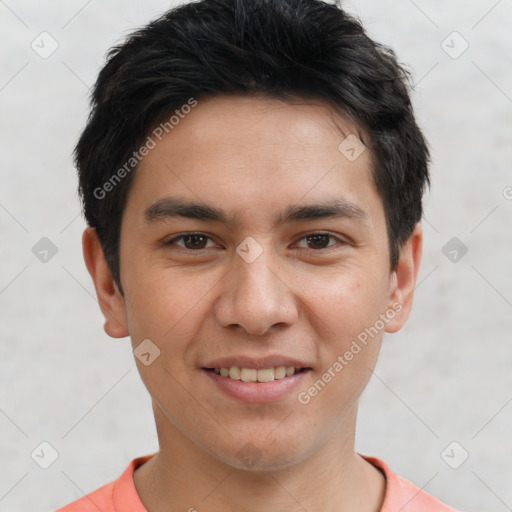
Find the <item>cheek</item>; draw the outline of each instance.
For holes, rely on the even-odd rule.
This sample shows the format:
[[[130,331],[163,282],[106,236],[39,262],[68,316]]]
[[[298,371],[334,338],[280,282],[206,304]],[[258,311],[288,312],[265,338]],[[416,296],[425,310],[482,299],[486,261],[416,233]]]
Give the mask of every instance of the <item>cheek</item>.
[[[159,269],[149,271],[139,280],[130,297],[127,317],[133,349],[137,351],[137,346],[144,340],[148,339],[157,346],[158,358],[149,367],[137,361],[141,377],[153,397],[165,401],[170,399],[163,390],[178,387],[177,381],[189,389],[190,379],[196,376],[190,372],[193,361],[193,354],[197,353],[201,329],[209,313],[210,297],[208,291],[212,292],[218,279],[210,279],[206,276],[192,279],[187,271],[175,272]],[[172,401],[176,407],[183,409],[187,403],[187,397],[174,392]]]
[[[387,280],[383,278],[386,274],[357,272],[353,269],[322,280],[310,280],[310,284],[304,297],[309,317],[308,322],[313,325],[318,337],[317,345],[321,367],[317,373],[317,384],[314,389],[304,390],[311,397],[322,396],[316,403],[320,405],[319,412],[326,403],[332,403],[325,410],[330,410],[335,415],[335,408],[332,404],[346,405],[357,398],[366,385],[377,360],[383,334],[382,323],[379,319],[386,309],[388,299],[387,292]]]
[[[353,267],[344,269],[314,278],[310,274],[298,285],[303,292],[303,298],[306,305],[305,314],[309,310],[312,314],[310,321],[318,324],[323,323],[325,333],[331,341],[339,340],[343,344],[356,337],[364,329],[372,325],[386,307],[388,300],[387,280],[385,274]]]
[[[136,340],[141,337],[154,337],[161,340],[172,336],[172,331],[188,330],[194,316],[201,305],[201,300],[209,286],[209,279],[198,280],[190,276],[186,270],[178,272],[171,270],[141,265],[137,270],[143,270],[139,274],[136,270],[132,274],[126,294],[129,299],[127,306],[127,314],[131,336]]]

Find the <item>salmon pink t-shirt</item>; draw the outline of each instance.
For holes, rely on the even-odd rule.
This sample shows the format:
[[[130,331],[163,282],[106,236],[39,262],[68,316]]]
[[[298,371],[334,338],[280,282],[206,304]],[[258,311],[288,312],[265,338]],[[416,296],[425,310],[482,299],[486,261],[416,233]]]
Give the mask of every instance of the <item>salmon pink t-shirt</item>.
[[[119,478],[109,483],[56,511],[57,512],[147,512],[138,495],[133,480],[133,474],[136,468],[143,464],[155,454],[133,459]],[[409,481],[394,474],[384,462],[374,457],[363,456],[363,458],[382,471],[386,479],[386,490],[384,502],[380,512],[457,512],[456,510],[442,503],[417,487]]]

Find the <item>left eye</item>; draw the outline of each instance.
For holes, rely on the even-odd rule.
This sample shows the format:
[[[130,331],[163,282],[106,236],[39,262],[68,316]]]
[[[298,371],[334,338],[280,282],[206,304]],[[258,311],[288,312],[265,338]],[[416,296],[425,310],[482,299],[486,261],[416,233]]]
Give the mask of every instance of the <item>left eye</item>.
[[[194,233],[190,234],[181,235],[167,242],[166,245],[172,245],[179,240],[183,240],[184,246],[187,249],[192,249],[190,250],[198,249],[202,249],[206,248],[206,241],[211,239],[211,238],[201,233]]]
[[[332,235],[328,233],[314,233],[304,236],[299,240],[306,240],[308,247],[306,248],[315,249],[322,249],[332,247],[332,245],[329,245],[329,240],[335,240],[343,244],[343,241],[339,238]]]
[[[167,242],[166,245],[177,245],[176,241],[183,241],[183,245],[180,246],[190,250],[199,250],[208,248],[207,245],[209,241],[213,242],[209,236],[201,233],[192,233],[178,236]],[[335,244],[329,244],[330,241],[336,241],[343,244],[343,240],[328,233],[322,233],[313,233],[303,236],[299,241],[305,240],[308,247],[298,247],[302,249],[307,248],[317,250],[324,249],[330,247]]]

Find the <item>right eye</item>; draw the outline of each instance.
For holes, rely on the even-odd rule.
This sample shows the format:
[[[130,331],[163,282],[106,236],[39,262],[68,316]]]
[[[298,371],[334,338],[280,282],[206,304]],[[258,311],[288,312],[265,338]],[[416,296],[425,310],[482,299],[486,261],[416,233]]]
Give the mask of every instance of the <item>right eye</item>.
[[[166,246],[177,245],[183,248],[194,252],[200,250],[208,248],[206,245],[209,240],[213,242],[211,238],[203,233],[187,233],[177,236],[165,243]],[[183,245],[180,245],[175,242],[183,240]]]

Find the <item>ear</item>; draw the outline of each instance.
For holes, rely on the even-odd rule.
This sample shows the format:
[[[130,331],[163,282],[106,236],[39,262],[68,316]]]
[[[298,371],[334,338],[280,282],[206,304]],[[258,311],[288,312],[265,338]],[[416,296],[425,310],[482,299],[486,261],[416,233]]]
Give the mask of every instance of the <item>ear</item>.
[[[417,223],[410,237],[402,246],[400,252],[399,261],[396,270],[391,273],[390,280],[390,291],[388,307],[389,312],[394,311],[394,316],[386,325],[385,331],[392,333],[397,331],[402,328],[409,316],[411,310],[418,271],[421,259],[423,242],[423,231],[421,225]]]
[[[86,266],[93,280],[100,308],[105,318],[104,330],[110,336],[114,338],[121,338],[129,335],[126,317],[124,299],[113,279],[112,275],[105,259],[103,251],[95,229],[87,226],[82,237],[82,242],[83,254]]]

